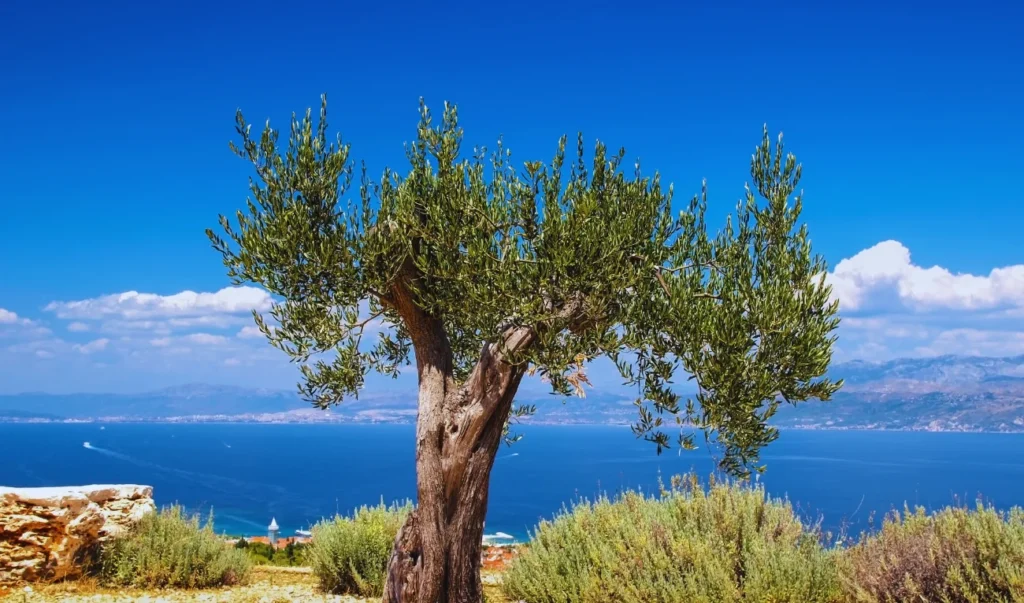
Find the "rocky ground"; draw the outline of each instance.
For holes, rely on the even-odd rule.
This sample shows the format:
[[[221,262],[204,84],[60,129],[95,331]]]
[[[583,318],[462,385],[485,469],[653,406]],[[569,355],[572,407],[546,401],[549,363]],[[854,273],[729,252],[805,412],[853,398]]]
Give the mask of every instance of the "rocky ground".
[[[155,509],[151,487],[135,485],[93,485],[91,486],[47,488],[0,488],[0,584],[23,581],[29,583],[41,580],[71,580],[80,577],[82,566],[76,561],[80,551],[122,533],[127,527]]]
[[[208,590],[149,590],[143,591],[102,588],[89,579],[46,585],[0,587],[0,603],[169,603],[173,602],[206,603],[258,603],[315,602],[360,603],[371,600],[349,596],[326,595],[318,591],[316,580],[308,568],[256,567],[250,585]],[[490,561],[486,561],[482,576],[488,603],[506,603],[499,589],[500,575],[506,555],[495,553]]]
[[[253,581],[248,585],[220,589],[198,590],[147,590],[113,589],[100,587],[90,580],[70,581],[62,583],[13,588],[0,601],[9,602],[40,603],[59,602],[78,603],[93,602],[98,603],[165,602],[248,603],[321,602],[351,603],[365,601],[358,598],[343,596],[325,595],[317,591],[316,580],[308,570],[286,571],[292,568],[258,568],[254,570]]]

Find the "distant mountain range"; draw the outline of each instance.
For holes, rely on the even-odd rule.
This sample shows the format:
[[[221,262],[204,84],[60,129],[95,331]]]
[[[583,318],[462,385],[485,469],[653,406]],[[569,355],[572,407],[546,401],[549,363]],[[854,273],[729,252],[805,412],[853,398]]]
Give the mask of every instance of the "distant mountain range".
[[[947,355],[938,357],[915,359],[899,359],[881,363],[857,361],[835,365],[830,372],[834,376],[845,380],[844,391],[874,391],[881,387],[900,391],[919,392],[941,391],[956,392],[974,392],[1009,389],[1020,392],[1024,383],[1024,356],[992,358],[988,357],[964,357]]]
[[[138,394],[110,394],[96,393],[66,394],[26,393],[0,396],[0,416],[12,411],[27,413],[42,413],[70,419],[79,419],[120,416],[146,418],[152,418],[199,414],[232,414],[278,412],[301,409],[309,407],[292,393],[267,390],[194,384],[169,388]]]
[[[877,364],[860,361],[836,365],[830,372],[834,377],[846,379],[844,386],[831,403],[809,403],[780,410],[775,423],[787,427],[821,428],[900,429],[943,431],[991,431],[1024,432],[1024,355],[1000,358],[945,356],[921,359],[899,359]]]
[[[779,427],[811,429],[898,429],[948,431],[1024,431],[1024,356],[1001,358],[943,356],[923,359],[899,359],[877,364],[859,361],[835,365],[829,375],[847,382],[830,403],[808,402],[794,408],[784,404],[773,420]],[[140,421],[359,422],[412,423],[416,417],[415,398],[407,393],[373,392],[326,412],[313,409],[292,392],[194,384],[137,394],[63,394],[28,393],[0,396],[0,421],[35,422],[98,420],[111,421]],[[529,422],[555,424],[628,424],[637,418],[632,398],[622,394],[590,391],[586,400],[522,394],[519,402],[537,405],[538,412]]]

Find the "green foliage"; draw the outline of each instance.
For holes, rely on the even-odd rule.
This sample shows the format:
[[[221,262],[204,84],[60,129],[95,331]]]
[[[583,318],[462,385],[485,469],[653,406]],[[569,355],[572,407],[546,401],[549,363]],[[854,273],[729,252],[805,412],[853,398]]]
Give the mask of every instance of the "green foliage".
[[[264,565],[270,563],[275,551],[269,544],[260,542],[251,542],[241,539],[236,543],[235,547],[244,550],[252,563],[258,565]]]
[[[550,522],[541,523],[529,545],[506,573],[503,587],[509,599],[543,603],[645,603],[653,601],[677,603],[761,601],[803,603],[819,603],[840,601],[839,581],[831,553],[823,548],[816,531],[805,528],[786,501],[767,499],[763,488],[713,482],[706,489],[692,476],[674,479],[672,487],[658,499],[628,492],[614,502],[604,498],[592,503],[582,502]]]
[[[269,341],[301,365],[303,396],[323,408],[357,394],[370,370],[393,376],[410,360],[414,339],[397,303],[408,298],[419,312],[443,322],[445,344],[456,383],[469,376],[485,343],[502,346],[509,328],[528,328],[535,336],[531,344],[508,354],[508,360],[544,377],[556,394],[582,393],[580,368],[599,355],[615,360],[625,381],[638,389],[636,433],[657,443],[658,451],[669,444],[664,415],[675,417],[681,447],[693,447],[691,425],[701,429],[723,448],[723,468],[741,475],[756,467],[759,449],[779,435],[767,422],[782,401],[827,400],[841,385],[824,378],[839,318],[825,281],[826,263],[812,252],[807,229],[798,222],[803,200],[797,190],[802,167],[765,133],[751,160],[752,185],[720,232],[710,235],[705,223],[706,196],[702,192],[677,214],[658,174],[643,175],[638,162],[627,176],[624,149],[614,154],[598,142],[588,165],[581,134],[569,162],[563,136],[550,163],[531,160],[516,164],[500,142],[492,155],[480,147],[465,155],[455,107],[446,105],[439,125],[422,103],[416,139],[406,148],[410,166],[404,177],[388,169],[377,183],[369,180],[363,168],[357,199],[351,199],[353,168],[348,145],[328,137],[325,98],[316,125],[309,110],[301,120],[293,116],[287,145],[279,145],[279,134],[268,125],[257,137],[240,112],[236,115],[240,145],[231,148],[256,169],[246,210],[219,220],[226,237],[206,231],[235,283],[256,283],[284,300],[271,310],[274,325],[254,316]],[[672,378],[682,370],[697,382],[699,394],[686,400],[673,389]],[[364,340],[371,319],[384,323],[374,341]]]
[[[661,602],[666,603],[728,602],[887,603],[1024,603],[1024,510],[1016,508],[1004,513],[980,504],[974,510],[952,506],[928,515],[922,508],[890,513],[879,532],[864,536],[852,546],[825,548],[817,530],[804,527],[787,502],[767,499],[761,487],[712,482],[709,488],[700,487],[693,476],[673,479],[673,486],[658,499],[628,492],[615,501],[582,502],[550,522],[541,523],[532,539],[504,576],[503,588],[509,599],[543,603]]]
[[[957,507],[947,508],[930,515],[922,509],[894,512],[888,517],[879,533],[863,538],[845,554],[841,565],[850,600],[859,603],[908,603],[921,601],[951,603],[1024,603],[1024,511],[1016,507],[1005,514],[980,503],[974,511]]]
[[[284,553],[285,561],[284,565],[293,566],[305,566],[306,564],[305,556],[308,546],[307,544],[293,542],[289,542],[282,551]]]
[[[213,531],[212,516],[201,528],[198,516],[186,517],[180,506],[172,506],[146,516],[124,535],[115,539],[103,549],[101,560],[101,578],[106,584],[142,588],[206,588],[232,585],[247,582],[250,571],[250,563],[245,553],[224,543]]]
[[[235,548],[244,550],[252,562],[257,565],[265,565],[270,564],[280,566],[306,566],[305,551],[309,545],[303,543],[289,542],[284,548],[276,550],[268,544],[260,542],[250,542],[242,538],[235,543]]]
[[[382,503],[374,507],[361,507],[350,517],[337,516],[332,520],[326,520],[313,527],[313,540],[305,552],[305,559],[312,568],[323,591],[338,594],[350,594],[367,597],[380,597],[383,593],[386,569],[397,533],[412,509],[412,504],[386,506]]]
[[[291,565],[291,559],[286,551],[282,549],[275,551],[271,557],[270,562],[272,565],[279,566],[286,566]]]

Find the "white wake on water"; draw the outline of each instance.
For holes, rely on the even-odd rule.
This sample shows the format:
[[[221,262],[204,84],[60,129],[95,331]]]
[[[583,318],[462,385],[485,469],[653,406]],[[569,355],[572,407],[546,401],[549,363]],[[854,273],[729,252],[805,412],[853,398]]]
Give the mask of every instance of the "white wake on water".
[[[285,489],[277,485],[248,482],[229,477],[168,467],[97,446],[85,441],[82,446],[89,450],[148,470],[173,476],[179,479],[190,481],[208,489],[224,492],[230,491],[251,500],[258,501],[265,501],[265,491],[271,490],[284,494],[289,493]],[[244,495],[243,492],[252,492]]]

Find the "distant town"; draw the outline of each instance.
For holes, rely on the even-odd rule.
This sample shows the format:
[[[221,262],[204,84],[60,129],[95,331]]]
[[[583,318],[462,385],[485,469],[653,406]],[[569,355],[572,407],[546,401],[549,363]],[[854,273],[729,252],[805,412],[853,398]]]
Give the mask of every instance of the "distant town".
[[[1024,356],[995,358],[945,356],[933,358],[904,358],[881,363],[853,362],[834,366],[833,377],[845,379],[845,386],[827,403],[811,401],[795,407],[783,403],[771,422],[780,429],[924,431],[929,432],[1024,432]],[[242,423],[265,424],[414,424],[417,412],[415,396],[403,391],[372,392],[328,410],[317,410],[291,392],[196,384],[136,394],[59,394],[33,393],[0,395],[0,423]],[[634,399],[624,391],[588,391],[586,399],[565,399],[544,394],[522,395],[516,402],[536,405],[537,414],[521,419],[525,425],[630,425],[638,419]]]

